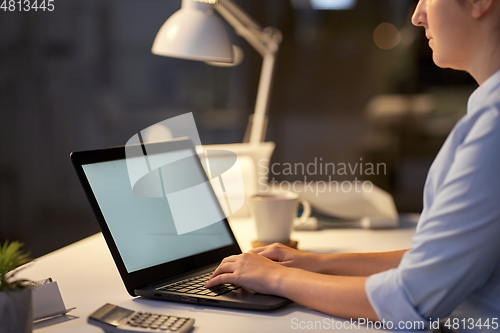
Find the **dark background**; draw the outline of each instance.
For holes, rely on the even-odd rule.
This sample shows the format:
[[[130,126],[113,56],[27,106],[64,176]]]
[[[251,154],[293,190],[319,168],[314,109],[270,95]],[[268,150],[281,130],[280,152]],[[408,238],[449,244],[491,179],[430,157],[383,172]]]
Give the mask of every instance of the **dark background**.
[[[15,239],[25,242],[35,258],[99,231],[98,227],[69,159],[69,152],[125,144],[132,135],[153,124],[185,112],[193,112],[203,144],[242,142],[248,116],[253,110],[262,58],[244,41],[233,34],[234,42],[244,50],[245,58],[241,66],[230,68],[211,67],[203,63],[155,56],[150,51],[153,40],[162,23],[180,7],[180,0],[54,0],[55,12],[0,12],[0,241]],[[387,164],[387,174],[369,178],[376,184],[393,194],[400,212],[419,212],[422,207],[422,190],[427,170],[440,146],[456,121],[465,111],[467,97],[477,85],[467,74],[435,68],[422,28],[413,27],[409,22],[416,0],[358,0],[354,9],[342,11],[312,9],[307,0],[234,0],[262,25],[278,27],[283,33],[270,109],[267,139],[276,143],[272,163],[313,163],[315,158],[334,163],[378,162]],[[400,45],[388,50],[378,48],[374,41],[374,29],[383,22],[389,22],[398,28],[402,35]],[[276,179],[292,181],[303,176],[281,176]],[[324,175],[310,178],[320,180]]]

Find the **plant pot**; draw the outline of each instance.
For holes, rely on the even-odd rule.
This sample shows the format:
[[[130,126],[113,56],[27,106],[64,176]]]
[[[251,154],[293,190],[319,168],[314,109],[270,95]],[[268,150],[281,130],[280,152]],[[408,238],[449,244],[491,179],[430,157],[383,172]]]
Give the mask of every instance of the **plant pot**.
[[[0,332],[5,333],[31,333],[33,324],[32,320],[32,293],[30,289],[20,291],[0,292]]]

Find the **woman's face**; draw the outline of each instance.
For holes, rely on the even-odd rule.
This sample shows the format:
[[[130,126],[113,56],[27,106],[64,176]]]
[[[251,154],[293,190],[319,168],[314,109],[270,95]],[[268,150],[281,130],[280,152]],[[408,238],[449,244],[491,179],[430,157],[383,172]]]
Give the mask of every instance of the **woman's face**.
[[[470,29],[468,29],[471,18],[467,3],[460,3],[459,0],[420,0],[414,13],[412,19],[412,23],[417,26],[422,26],[425,28],[426,36],[429,40],[429,45],[433,51],[433,59],[436,65],[440,67],[447,68],[447,67],[461,70],[466,70],[470,57]]]

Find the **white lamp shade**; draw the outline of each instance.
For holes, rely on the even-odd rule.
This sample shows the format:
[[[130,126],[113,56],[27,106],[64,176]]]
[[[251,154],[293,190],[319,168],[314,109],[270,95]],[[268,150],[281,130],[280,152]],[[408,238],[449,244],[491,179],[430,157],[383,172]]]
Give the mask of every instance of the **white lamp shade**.
[[[152,48],[152,53],[157,55],[201,61],[210,62],[224,62],[228,63],[233,62],[233,57],[232,42],[221,18],[216,15],[213,10],[213,5],[209,5],[204,3],[197,3],[191,0],[184,0],[182,8],[172,15],[161,27],[154,41]]]

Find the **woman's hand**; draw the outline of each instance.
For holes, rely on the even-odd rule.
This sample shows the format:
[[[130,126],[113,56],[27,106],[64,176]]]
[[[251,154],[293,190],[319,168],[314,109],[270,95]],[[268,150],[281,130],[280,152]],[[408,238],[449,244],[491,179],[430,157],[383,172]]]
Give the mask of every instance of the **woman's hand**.
[[[283,266],[297,268],[313,272],[321,272],[321,255],[300,251],[289,247],[279,243],[275,243],[270,245],[253,249],[248,252],[255,253],[277,262]]]
[[[254,252],[250,252],[225,258],[205,285],[208,288],[227,283],[239,285],[259,293],[281,296],[303,305],[326,313],[335,316],[349,318],[368,318],[372,320],[379,320],[370,304],[365,291],[366,277],[356,277],[336,276],[314,273],[301,269],[286,267],[281,263],[274,261]],[[295,253],[286,249],[281,249],[286,253]]]
[[[280,285],[280,281],[289,269],[265,257],[253,252],[236,255],[225,258],[219,266],[214,272],[210,280],[204,286],[208,288],[221,284],[227,283],[242,286],[253,291],[260,293],[277,295],[281,296]]]
[[[294,249],[278,243],[275,243],[268,246],[257,248],[250,251],[275,261],[286,267],[297,268],[311,272],[331,275],[354,276],[368,276],[397,267],[400,262],[402,257],[407,250],[396,251],[392,252],[370,253],[351,253],[329,254],[315,254]]]

